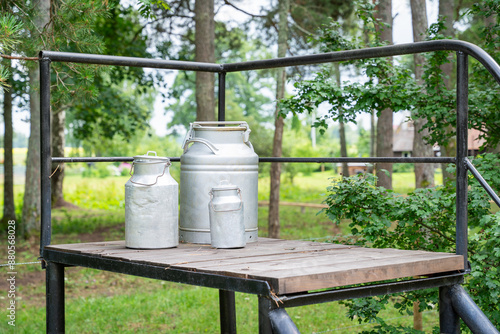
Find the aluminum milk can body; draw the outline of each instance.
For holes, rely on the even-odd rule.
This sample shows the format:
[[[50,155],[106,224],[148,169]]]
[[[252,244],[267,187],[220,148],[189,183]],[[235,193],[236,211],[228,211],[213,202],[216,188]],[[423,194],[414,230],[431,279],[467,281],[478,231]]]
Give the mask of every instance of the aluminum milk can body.
[[[127,248],[151,249],[176,247],[178,243],[178,184],[169,174],[170,160],[166,158],[145,155],[134,157],[133,168],[135,172],[125,185],[125,243]]]
[[[220,184],[223,180],[237,186],[241,189],[243,202],[245,207],[244,216],[246,243],[257,241],[258,227],[258,157],[249,141],[249,135],[250,131],[246,122],[196,122],[191,125],[184,144],[184,153],[181,157],[180,198],[180,224],[179,231],[180,241],[184,242],[210,244],[210,224],[207,206],[210,200],[209,193],[212,188]],[[222,124],[227,126],[217,126]]]
[[[210,222],[210,226],[211,246],[217,248],[240,248],[246,246],[246,241],[244,219],[244,206],[240,190],[237,186],[231,185],[222,185],[212,188],[210,195],[210,201],[208,206]]]

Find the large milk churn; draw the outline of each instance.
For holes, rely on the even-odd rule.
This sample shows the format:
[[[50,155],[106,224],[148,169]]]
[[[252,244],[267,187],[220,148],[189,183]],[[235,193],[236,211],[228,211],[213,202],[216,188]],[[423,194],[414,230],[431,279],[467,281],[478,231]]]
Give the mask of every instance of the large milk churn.
[[[132,168],[134,172],[130,179],[125,183],[125,244],[128,248],[151,249],[176,247],[178,243],[178,184],[169,173],[170,160],[165,157],[157,157],[155,152],[148,152],[146,155],[135,156]],[[148,155],[154,153],[154,156]]]
[[[244,207],[244,219],[246,242],[257,241],[258,226],[258,157],[249,140],[250,130],[246,122],[193,122],[190,127],[183,145],[184,151],[181,157],[180,196],[180,226],[179,233],[180,241],[185,242],[211,244],[208,205],[210,201],[209,193],[212,188],[224,181],[237,186],[241,190]]]

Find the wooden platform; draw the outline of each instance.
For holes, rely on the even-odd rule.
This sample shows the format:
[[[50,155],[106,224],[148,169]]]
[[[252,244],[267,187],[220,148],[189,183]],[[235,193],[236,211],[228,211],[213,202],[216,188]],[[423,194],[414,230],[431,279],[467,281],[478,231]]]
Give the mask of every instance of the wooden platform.
[[[148,264],[189,271],[203,272],[232,277],[257,279],[267,281],[275,293],[279,295],[363,283],[382,281],[391,279],[420,276],[464,270],[462,255],[444,253],[390,249],[373,249],[335,244],[262,238],[257,242],[248,244],[244,249],[212,249],[210,245],[180,244],[177,248],[154,250],[138,250],[125,248],[124,241],[54,245],[46,246],[47,250],[105,258],[129,262]]]

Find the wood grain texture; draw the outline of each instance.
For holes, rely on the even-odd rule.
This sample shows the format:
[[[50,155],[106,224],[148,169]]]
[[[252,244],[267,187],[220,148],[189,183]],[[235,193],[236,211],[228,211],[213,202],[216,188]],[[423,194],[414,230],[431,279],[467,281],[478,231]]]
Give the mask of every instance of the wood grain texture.
[[[327,243],[261,238],[257,242],[248,244],[242,249],[213,249],[210,245],[182,244],[175,248],[148,250],[126,249],[124,241],[55,245],[48,246],[47,249],[119,260],[126,262],[143,263],[191,271],[212,273],[224,276],[267,280],[276,294],[284,294],[365,283],[463,270],[463,258],[459,255],[445,253],[391,249],[375,249]]]

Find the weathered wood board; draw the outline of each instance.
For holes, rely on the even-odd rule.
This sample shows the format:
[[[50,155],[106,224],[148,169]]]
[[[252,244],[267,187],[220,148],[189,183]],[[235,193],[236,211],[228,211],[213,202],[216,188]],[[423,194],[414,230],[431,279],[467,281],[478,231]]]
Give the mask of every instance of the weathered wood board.
[[[463,270],[463,256],[445,253],[391,249],[375,249],[327,243],[263,238],[259,238],[259,242],[251,243],[240,249],[213,249],[210,245],[182,244],[175,248],[148,250],[126,249],[124,241],[118,241],[57,245],[51,245],[46,248],[64,252],[108,258],[132,262],[149,264],[192,271],[212,273],[226,276],[267,280],[276,294],[285,294],[357,284],[382,281],[392,279],[428,275]]]

